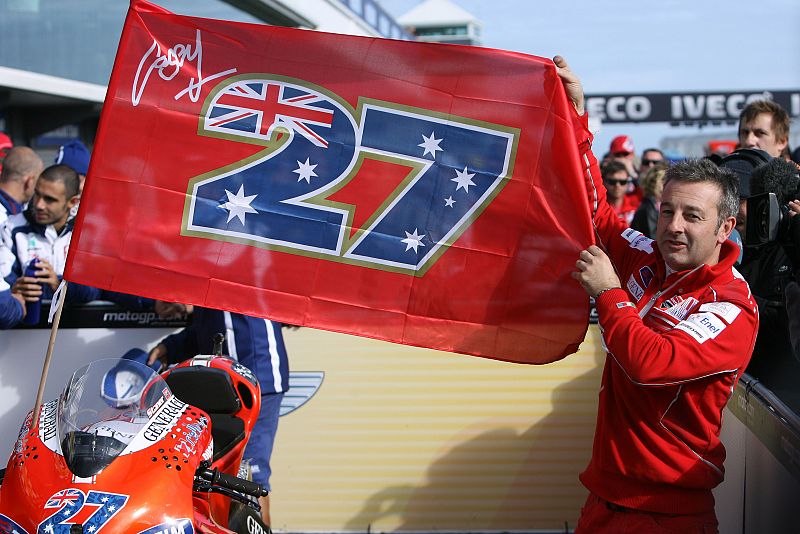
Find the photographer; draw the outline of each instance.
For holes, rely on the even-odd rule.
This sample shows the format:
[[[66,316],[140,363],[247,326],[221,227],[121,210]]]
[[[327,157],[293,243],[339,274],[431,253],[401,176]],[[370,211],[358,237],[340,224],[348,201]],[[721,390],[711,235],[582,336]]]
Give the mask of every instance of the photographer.
[[[747,201],[747,223],[744,237],[745,251],[740,271],[748,282],[759,307],[760,327],[752,359],[747,372],[762,381],[773,390],[783,389],[784,385],[793,389],[795,379],[791,369],[800,369],[800,355],[792,348],[792,337],[800,337],[800,332],[790,330],[790,317],[796,324],[799,304],[796,297],[800,293],[797,283],[800,270],[800,218],[796,217],[800,210],[800,173],[795,165],[780,158],[775,158],[753,170],[751,185],[752,196]]]

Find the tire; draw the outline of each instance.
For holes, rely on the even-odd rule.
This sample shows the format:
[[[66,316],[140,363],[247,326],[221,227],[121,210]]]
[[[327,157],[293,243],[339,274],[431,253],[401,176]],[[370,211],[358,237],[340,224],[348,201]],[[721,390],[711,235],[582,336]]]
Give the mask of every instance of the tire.
[[[250,507],[236,501],[232,501],[230,511],[228,528],[238,534],[272,534],[270,527],[264,524],[259,513],[254,510]]]

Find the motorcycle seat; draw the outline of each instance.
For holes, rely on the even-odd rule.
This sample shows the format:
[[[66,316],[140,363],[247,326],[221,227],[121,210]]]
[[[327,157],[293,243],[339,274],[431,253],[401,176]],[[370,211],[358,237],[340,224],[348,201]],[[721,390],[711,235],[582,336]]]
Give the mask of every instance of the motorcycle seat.
[[[192,366],[172,369],[165,380],[175,396],[182,401],[205,411],[211,418],[211,429],[213,440],[213,457],[214,461],[223,456],[245,437],[244,421],[236,415],[242,407],[242,402],[232,382],[230,375],[225,370],[210,367]]]

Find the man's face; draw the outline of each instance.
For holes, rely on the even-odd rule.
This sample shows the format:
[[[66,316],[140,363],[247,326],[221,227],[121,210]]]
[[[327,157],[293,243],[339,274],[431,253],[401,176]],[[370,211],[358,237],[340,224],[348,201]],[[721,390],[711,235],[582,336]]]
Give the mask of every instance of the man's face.
[[[663,156],[659,152],[655,151],[645,151],[642,155],[641,163],[640,168],[640,174],[643,174],[653,166],[664,161]]]
[[[604,179],[604,184],[607,190],[607,198],[611,201],[617,201],[623,198],[627,190],[629,179],[627,172],[623,170],[613,174],[608,178]]]
[[[66,198],[65,184],[61,181],[52,181],[40,179],[36,183],[34,195],[31,201],[34,215],[37,223],[44,225],[54,225],[59,228],[65,223],[69,215],[70,210],[77,201],[78,197]]]
[[[668,266],[679,271],[694,268],[702,264],[713,265],[719,262],[719,247],[728,237],[735,223],[735,217],[730,217],[718,226],[718,204],[722,191],[716,184],[705,182],[682,182],[673,180],[666,185],[663,192],[656,234],[658,247]]]
[[[763,150],[773,157],[780,157],[782,152],[786,146],[788,141],[787,139],[777,139],[772,124],[773,116],[769,113],[759,113],[752,121],[739,126],[739,142],[741,147],[746,148],[755,148]]]

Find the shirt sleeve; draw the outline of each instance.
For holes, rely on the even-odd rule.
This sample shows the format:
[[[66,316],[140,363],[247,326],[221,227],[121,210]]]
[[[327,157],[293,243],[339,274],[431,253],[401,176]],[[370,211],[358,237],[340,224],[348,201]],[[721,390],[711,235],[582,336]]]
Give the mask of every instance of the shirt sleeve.
[[[578,149],[582,162],[588,206],[592,215],[593,222],[598,239],[612,260],[619,269],[628,258],[636,255],[631,251],[635,249],[648,251],[650,240],[641,233],[629,229],[627,224],[620,219],[606,199],[607,193],[602,181],[599,164],[591,149],[593,137],[588,128],[588,112],[579,117],[573,109],[573,128],[575,132]]]
[[[4,290],[0,291],[0,329],[6,329],[11,328],[20,322],[23,317],[23,308],[21,303],[11,296],[11,292],[8,288]],[[1,283],[0,285],[7,287],[5,283]]]
[[[622,368],[631,380],[640,385],[649,386],[671,385],[696,380],[716,374],[733,372],[745,368],[753,349],[758,328],[758,312],[754,303],[734,302],[715,302],[701,304],[696,310],[667,332],[657,332],[646,326],[624,290],[617,288],[603,293],[596,301],[604,341],[610,354]]]

